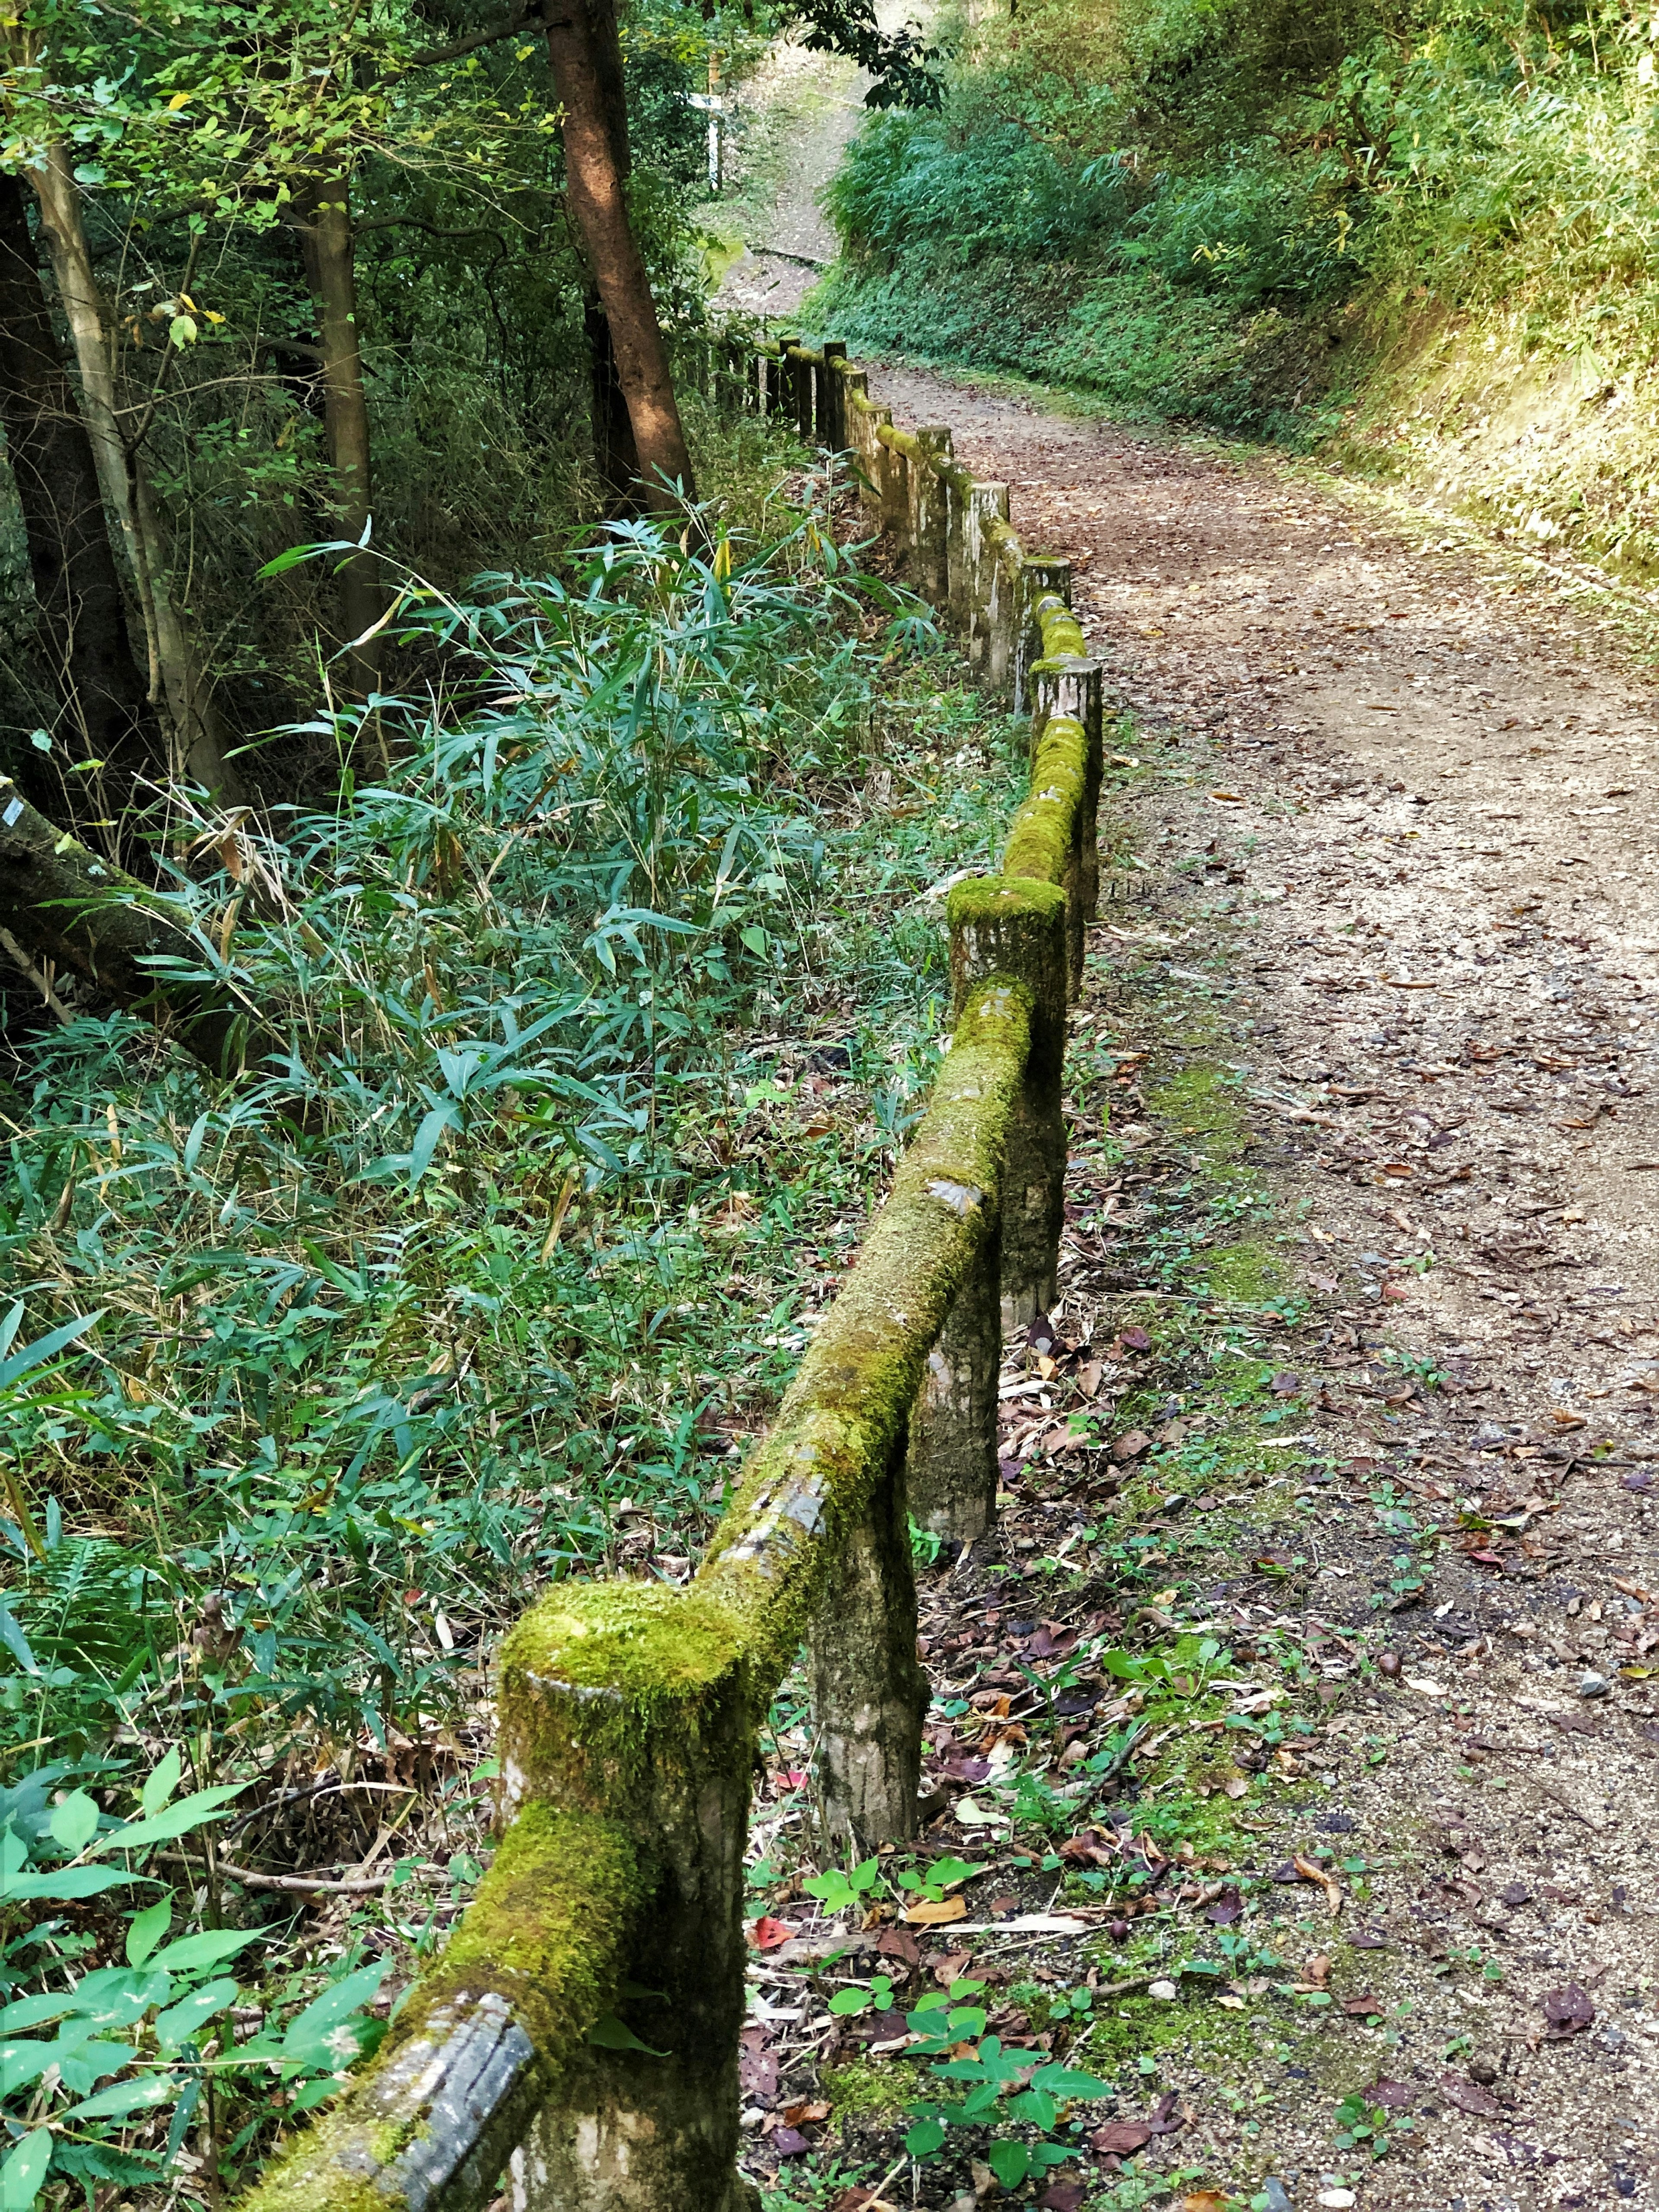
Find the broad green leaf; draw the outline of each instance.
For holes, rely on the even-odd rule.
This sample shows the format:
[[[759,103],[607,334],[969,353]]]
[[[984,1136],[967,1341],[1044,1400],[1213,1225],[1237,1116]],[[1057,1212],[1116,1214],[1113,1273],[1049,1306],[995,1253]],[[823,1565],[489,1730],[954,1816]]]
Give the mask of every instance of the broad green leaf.
[[[52,1838],[72,1855],[78,1855],[96,1833],[100,1815],[96,1802],[86,1792],[76,1790],[54,1808],[49,1823]]]
[[[866,2008],[870,2002],[870,1993],[861,1989],[842,1989],[836,1993],[829,2001],[828,2009],[831,2014],[849,2015],[860,2013]]]
[[[1030,2166],[1029,2153],[1023,2143],[1001,2140],[990,2145],[987,2154],[988,2163],[1005,2188],[1015,2189],[1024,2179]]]
[[[70,1322],[0,1361],[0,1390],[4,1389],[28,1371],[43,1365],[104,1317],[101,1310]],[[21,1304],[13,1310],[21,1316]]]
[[[905,2148],[912,2157],[920,2160],[930,2157],[937,2152],[945,2142],[946,2130],[943,2123],[937,2118],[928,2118],[917,2122],[908,2131],[904,2139]]]
[[[52,2043],[41,2039],[12,2039],[0,2044],[0,2097],[9,2097],[20,2088],[38,2079],[53,2060]]]
[[[1089,2073],[1053,2063],[1039,2067],[1031,2078],[1031,2086],[1061,2098],[1081,2099],[1100,2099],[1113,2094],[1110,2085]]]
[[[664,2057],[668,2054],[646,2044],[616,2015],[605,2015],[588,2032],[587,2042],[600,2048],[638,2051],[656,2057]]]
[[[327,2063],[335,2070],[343,2070],[356,2054],[357,2042],[345,2025],[350,2014],[372,2001],[390,1966],[387,1960],[349,1974],[325,1991],[288,2027],[281,2047],[285,2061],[307,2066]]]
[[[152,2110],[172,2100],[183,2087],[182,2078],[167,2072],[155,2072],[132,2081],[119,2082],[69,2109],[61,2118],[65,2121],[98,2118],[124,2118],[137,2111]]]
[[[180,2002],[159,2014],[155,2024],[159,2042],[163,2051],[175,2051],[198,2033],[201,2027],[236,2000],[240,1984],[227,1976],[204,1984],[182,1999]]]
[[[141,1808],[144,1816],[153,1816],[160,1813],[177,1788],[182,1774],[182,1760],[179,1747],[173,1746],[143,1785],[140,1794]]]
[[[142,2018],[152,2007],[167,2002],[172,1994],[172,1978],[152,1965],[144,1970],[123,1967],[98,1969],[84,1977],[74,1991],[73,2014],[96,2027],[125,2027]]]
[[[227,1804],[249,1786],[246,1784],[222,1785],[194,1792],[158,1814],[109,1832],[99,1838],[94,1848],[100,1854],[112,1850],[128,1850],[176,1839],[221,1815]]]
[[[204,1930],[166,1946],[155,1958],[154,1966],[171,1973],[185,1972],[218,1965],[264,1934],[263,1929],[248,1930]]]
[[[0,2206],[3,2212],[27,2212],[44,2183],[51,2161],[53,2139],[50,2130],[41,2129],[31,2132],[15,2146],[0,2167]]]
[[[68,1902],[79,1900],[125,1883],[152,1878],[127,1874],[122,1869],[78,1866],[47,1872],[0,1875],[0,1905],[27,1901]]]
[[[173,1915],[173,1898],[171,1892],[136,1917],[129,1925],[125,1945],[125,1954],[130,1966],[140,1967],[167,1932]]]
[[[0,2037],[9,2037],[62,2017],[76,2009],[75,1992],[69,1991],[42,1993],[13,2002],[0,2009]]]

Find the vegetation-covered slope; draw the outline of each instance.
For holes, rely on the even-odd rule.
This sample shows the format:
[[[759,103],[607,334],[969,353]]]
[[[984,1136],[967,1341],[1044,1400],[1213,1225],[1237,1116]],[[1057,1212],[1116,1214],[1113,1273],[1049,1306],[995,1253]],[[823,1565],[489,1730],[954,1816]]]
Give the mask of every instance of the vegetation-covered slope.
[[[1112,404],[1304,443],[1337,439],[1423,468],[1509,528],[1540,542],[1561,536],[1640,571],[1653,562],[1654,405],[1650,370],[1659,321],[1648,216],[1656,155],[1654,27],[1619,9],[1507,0],[1287,0],[1257,8],[1233,0],[1021,0],[1018,9],[947,27],[948,95],[940,112],[885,114],[867,125],[831,196],[845,258],[823,298],[822,315],[859,342],[987,366],[1097,392]]]

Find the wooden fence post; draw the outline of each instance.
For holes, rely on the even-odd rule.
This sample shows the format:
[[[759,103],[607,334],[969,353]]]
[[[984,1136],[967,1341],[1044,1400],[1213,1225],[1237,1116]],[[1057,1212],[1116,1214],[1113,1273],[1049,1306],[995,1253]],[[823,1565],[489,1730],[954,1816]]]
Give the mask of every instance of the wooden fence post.
[[[1000,1302],[1001,1244],[1000,1218],[990,1226],[933,1350],[910,1422],[908,1474],[910,1510],[919,1524],[937,1536],[973,1541],[994,1521],[999,1475],[997,1411],[1002,1346]]]
[[[1098,914],[1100,877],[1098,840],[1098,816],[1103,775],[1103,667],[1098,660],[1070,659],[1060,662],[1053,678],[1053,713],[1076,720],[1085,732],[1086,769],[1081,823],[1079,888],[1085,922],[1094,920]]]
[[[917,452],[909,466],[910,514],[913,586],[933,608],[944,608],[948,599],[948,489],[945,472],[951,467],[952,433],[947,426],[930,426],[914,433]]]
[[[901,445],[879,434],[882,427],[891,428],[890,410],[884,410],[885,423],[878,426],[878,450],[882,464],[880,475],[882,527],[890,538],[902,561],[908,550],[910,514],[910,462]]]
[[[858,1524],[849,1531],[832,1568],[811,1636],[815,1717],[819,1740],[818,1764],[827,1825],[864,1850],[910,1838],[917,1826],[922,1723],[930,1694],[916,1656],[916,1599],[909,1535],[904,1449],[902,1442]]]
[[[813,363],[799,341],[796,341],[791,349],[788,360],[791,393],[796,432],[802,443],[809,445],[812,442],[814,428],[813,389],[814,375]]]
[[[1030,681],[1031,665],[1042,658],[1043,642],[1038,608],[1040,601],[1051,592],[1070,605],[1072,575],[1070,561],[1060,558],[1027,556],[1021,561],[1014,605],[1013,707],[1016,713],[1030,710],[1034,703]]]
[[[1009,501],[1006,484],[969,480],[959,506],[960,551],[952,546],[949,557],[952,591],[960,594],[960,609],[956,625],[962,637],[969,666],[982,680],[999,681],[992,674],[992,611],[997,562],[996,525],[1006,530]]]
[[[845,371],[836,365],[846,360],[847,349],[844,341],[828,340],[823,344],[823,368],[821,373],[818,432],[819,443],[832,454],[845,451],[848,445],[846,398],[847,376]]]
[[[514,2164],[515,2194],[526,2212],[746,2212],[753,2199],[738,2177],[738,2037],[744,2011],[744,1854],[756,1726],[742,1632],[733,1616],[706,1595],[648,1583],[569,1584],[544,1597],[508,1636],[501,1653],[501,1745],[509,1811],[543,1802],[605,1812],[633,1838],[654,1883],[620,2011],[645,2051],[591,2040],[528,2132]]]
[[[978,878],[955,885],[948,900],[953,998],[958,1014],[974,985],[998,975],[1024,984],[1030,998],[1030,1037],[1021,1092],[1010,1128],[1000,1212],[1002,1323],[1006,1334],[1050,1310],[1055,1295],[1066,1151],[1062,1093],[1067,1005],[1067,896],[1060,884],[1009,878]]]

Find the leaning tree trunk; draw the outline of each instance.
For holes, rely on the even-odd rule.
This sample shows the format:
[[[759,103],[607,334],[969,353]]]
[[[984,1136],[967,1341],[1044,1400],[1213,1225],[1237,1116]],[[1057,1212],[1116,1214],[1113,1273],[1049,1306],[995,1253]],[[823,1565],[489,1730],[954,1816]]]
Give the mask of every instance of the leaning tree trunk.
[[[94,773],[99,813],[117,820],[138,776],[167,772],[166,744],[131,650],[125,609],[92,447],[58,350],[27,219],[25,193],[16,175],[0,173],[0,414],[21,511],[39,617],[39,638],[63,710],[58,733],[73,732],[70,755],[105,764]]]
[[[139,457],[122,435],[109,322],[95,278],[69,152],[60,141],[49,145],[41,167],[28,173],[41,210],[42,231],[73,342],[82,383],[82,411],[106,502],[118,523],[145,623],[149,700],[158,706],[164,698],[172,725],[173,771],[196,779],[222,799],[238,796],[237,781],[225,758],[222,732],[206,679],[180,611],[173,602],[165,533]]]
[[[143,963],[160,956],[200,969],[211,963],[185,915],[55,826],[24,799],[9,780],[0,776],[0,938],[46,975],[52,968],[70,968],[89,980],[101,995],[163,1029],[216,1073],[232,1073],[278,1052],[278,1046],[228,985],[159,973]]]
[[[318,181],[302,198],[299,235],[319,318],[326,443],[336,480],[341,534],[356,543],[366,538],[372,513],[371,436],[356,319],[355,237],[350,210],[349,176],[343,173]],[[348,556],[339,572],[339,611],[352,686],[363,697],[378,688],[383,639],[367,636],[385,609],[374,553],[366,546]]]
[[[608,117],[608,56],[614,31],[604,20],[614,0],[568,0],[547,22],[550,62],[564,117],[562,127],[568,199],[605,310],[647,499],[653,507],[672,513],[696,490],[666,351],[645,266],[634,235],[626,202],[624,170]]]

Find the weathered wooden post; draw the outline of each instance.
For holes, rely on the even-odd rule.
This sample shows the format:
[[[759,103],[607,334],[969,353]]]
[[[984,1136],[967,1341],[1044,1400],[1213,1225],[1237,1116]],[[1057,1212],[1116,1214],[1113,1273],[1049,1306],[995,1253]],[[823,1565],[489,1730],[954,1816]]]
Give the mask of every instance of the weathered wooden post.
[[[788,356],[791,400],[796,432],[802,443],[811,445],[813,435],[813,366],[811,356],[797,340],[791,347]]]
[[[849,1836],[861,1850],[914,1835],[918,1818],[921,1727],[930,1694],[916,1656],[916,1599],[909,1534],[904,1444],[902,1438],[859,1522],[848,1533],[833,1565],[811,1638],[819,1772],[826,1820],[832,1832]]]
[[[1085,774],[1080,817],[1079,892],[1084,922],[1097,917],[1099,902],[1098,812],[1103,775],[1103,669],[1099,661],[1070,653],[1068,640],[1066,652],[1047,658],[1036,670],[1036,712],[1040,718],[1058,718],[1075,722],[1085,732]]]
[[[910,465],[911,582],[929,605],[943,609],[948,599],[948,489],[944,472],[951,466],[952,434],[947,425],[919,428],[914,434],[916,451]]]
[[[501,1651],[501,1738],[507,1809],[518,1814],[541,1802],[602,1812],[633,1838],[651,1886],[622,2011],[644,2050],[586,2044],[525,2137],[514,2169],[515,2194],[526,2212],[746,2212],[752,2200],[738,2177],[738,2037],[744,2011],[744,1850],[757,1728],[745,1647],[738,1623],[708,1595],[651,1583],[567,1584],[544,1598],[510,1633]]]
[[[1010,1127],[1000,1213],[1002,1322],[1005,1332],[1024,1326],[1051,1306],[1055,1295],[1066,1149],[1062,1101],[1063,1062],[1067,1009],[1066,896],[1060,883],[1006,877],[969,878],[952,888],[948,904],[953,995],[958,1018],[974,986],[991,977],[1011,978],[1030,993],[1030,1030],[1022,1085]]]
[[[856,442],[864,483],[860,493],[864,508],[878,529],[884,526],[886,514],[887,450],[881,440],[881,429],[891,427],[891,410],[866,401],[859,411],[860,433]]]
[[[827,339],[823,345],[823,367],[821,374],[818,422],[818,442],[831,454],[845,451],[848,445],[846,399],[847,373],[841,364],[845,362],[847,352],[845,342]]]
[[[1072,574],[1070,561],[1056,557],[1025,556],[1020,564],[1015,605],[1014,659],[1012,672],[1014,712],[1030,711],[1034,704],[1030,679],[1031,665],[1042,658],[1044,649],[1040,602],[1051,593],[1070,607]]]
[[[951,524],[954,532],[948,550],[953,626],[963,639],[969,665],[982,680],[991,678],[991,610],[995,590],[996,532],[1007,530],[1008,493],[1006,485],[966,479],[960,497],[953,503]]]
[[[986,641],[985,672],[989,686],[999,692],[1006,690],[1015,681],[1023,562],[1018,542],[1005,516],[987,518],[985,527],[987,586],[983,600]]]
[[[908,1475],[910,1510],[919,1525],[937,1536],[973,1541],[994,1521],[999,1475],[997,1412],[1002,1344],[1000,1295],[1001,1252],[1000,1218],[991,1223],[966,1280],[961,1287],[929,1359],[927,1376],[911,1417]]]
[[[886,422],[878,425],[877,433],[882,465],[880,476],[882,527],[891,539],[901,561],[908,554],[910,529],[910,462],[906,448],[911,443],[908,434],[894,429],[889,411]]]

